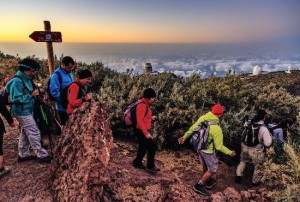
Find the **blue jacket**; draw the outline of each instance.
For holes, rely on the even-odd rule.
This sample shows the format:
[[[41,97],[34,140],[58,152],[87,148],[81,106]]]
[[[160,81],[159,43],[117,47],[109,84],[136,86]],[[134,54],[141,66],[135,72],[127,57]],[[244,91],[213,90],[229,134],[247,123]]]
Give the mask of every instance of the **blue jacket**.
[[[6,85],[7,92],[9,93],[11,104],[12,102],[12,114],[19,116],[24,116],[31,115],[33,111],[34,105],[34,98],[35,97],[31,96],[31,93],[34,89],[31,81],[32,77],[30,76],[25,75],[23,72],[19,71],[15,74],[17,75],[23,79],[21,80],[20,78],[16,77],[12,78]],[[23,84],[22,80],[24,81],[25,87]]]
[[[60,95],[63,89],[71,84],[74,80],[72,73],[69,73],[62,69],[63,68],[58,67],[54,72],[59,72],[57,73],[53,73],[50,79],[50,91],[51,95],[55,98],[55,106],[56,110],[66,112],[66,109],[64,109],[61,103]],[[60,74],[61,76],[61,80],[62,82],[60,84],[59,77],[57,74]]]

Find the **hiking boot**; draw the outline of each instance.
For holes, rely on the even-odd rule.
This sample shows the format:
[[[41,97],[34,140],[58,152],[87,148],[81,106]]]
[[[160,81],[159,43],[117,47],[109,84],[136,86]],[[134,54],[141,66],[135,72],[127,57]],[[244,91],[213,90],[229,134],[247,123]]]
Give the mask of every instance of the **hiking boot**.
[[[52,157],[50,156],[46,156],[48,157],[38,158],[36,160],[37,162],[42,163],[50,163],[52,159]]]
[[[160,171],[160,169],[156,167],[150,168],[147,167],[146,169],[147,171],[152,173],[156,173]]]
[[[22,162],[27,161],[34,160],[38,157],[34,156],[31,155],[26,157],[20,157],[19,155],[17,162]]]
[[[205,189],[205,185],[197,183],[193,188],[193,190],[197,193],[207,196],[209,196],[210,195],[208,191]]]
[[[241,184],[242,178],[241,176],[236,176],[235,179],[235,183],[240,184]]]
[[[216,180],[215,179],[211,179],[205,183],[205,188],[209,190],[213,188],[212,187],[216,184]]]
[[[251,186],[252,185],[254,187],[260,186],[262,184],[260,182],[254,183],[252,182]]]
[[[146,165],[145,167],[142,163],[140,164],[138,164],[132,163],[132,166],[135,168],[142,169],[146,169]]]
[[[2,168],[4,169],[0,169],[0,179],[11,172],[10,171],[9,169]]]

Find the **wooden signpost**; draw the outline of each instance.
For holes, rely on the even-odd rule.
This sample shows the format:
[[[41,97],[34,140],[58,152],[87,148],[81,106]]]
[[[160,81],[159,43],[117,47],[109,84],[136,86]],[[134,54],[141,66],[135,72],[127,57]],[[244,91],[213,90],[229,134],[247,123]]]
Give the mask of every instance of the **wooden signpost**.
[[[30,35],[28,36],[36,42],[46,42],[47,47],[48,59],[48,63],[50,76],[51,76],[54,70],[54,59],[52,42],[62,42],[62,36],[61,32],[51,32],[51,26],[49,21],[44,21],[44,27],[45,31],[35,31]]]

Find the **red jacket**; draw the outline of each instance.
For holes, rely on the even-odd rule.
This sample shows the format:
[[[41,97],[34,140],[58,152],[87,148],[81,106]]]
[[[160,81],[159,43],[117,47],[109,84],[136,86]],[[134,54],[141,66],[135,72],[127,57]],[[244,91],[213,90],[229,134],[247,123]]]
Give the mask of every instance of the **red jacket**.
[[[145,136],[150,132],[147,131],[151,128],[152,118],[152,112],[149,106],[149,102],[144,98],[142,98],[139,100],[144,102],[144,103],[138,104],[136,110],[136,119],[137,123],[136,127],[142,131]],[[147,110],[147,106],[148,107],[148,111],[146,115],[145,114]],[[147,104],[144,104],[145,102]]]
[[[81,99],[84,95],[83,96],[78,98],[79,92],[81,90],[77,83],[73,83],[69,86],[68,91],[68,100],[67,113],[68,115],[72,114],[74,110],[80,106],[83,102]],[[77,79],[76,82],[79,82]]]

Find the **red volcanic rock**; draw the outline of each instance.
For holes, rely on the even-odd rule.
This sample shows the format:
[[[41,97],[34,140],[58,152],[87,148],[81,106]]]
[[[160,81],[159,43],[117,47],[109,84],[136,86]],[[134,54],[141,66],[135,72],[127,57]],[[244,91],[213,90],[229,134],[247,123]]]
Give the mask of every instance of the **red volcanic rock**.
[[[86,102],[81,106],[71,115],[69,120],[63,128],[62,136],[55,151],[55,163],[53,167],[53,183],[52,187],[54,192],[54,199],[57,201],[99,201],[103,199],[103,187],[108,178],[106,170],[110,157],[110,150],[113,145],[113,139],[108,118],[106,113],[100,103],[90,103]]]

